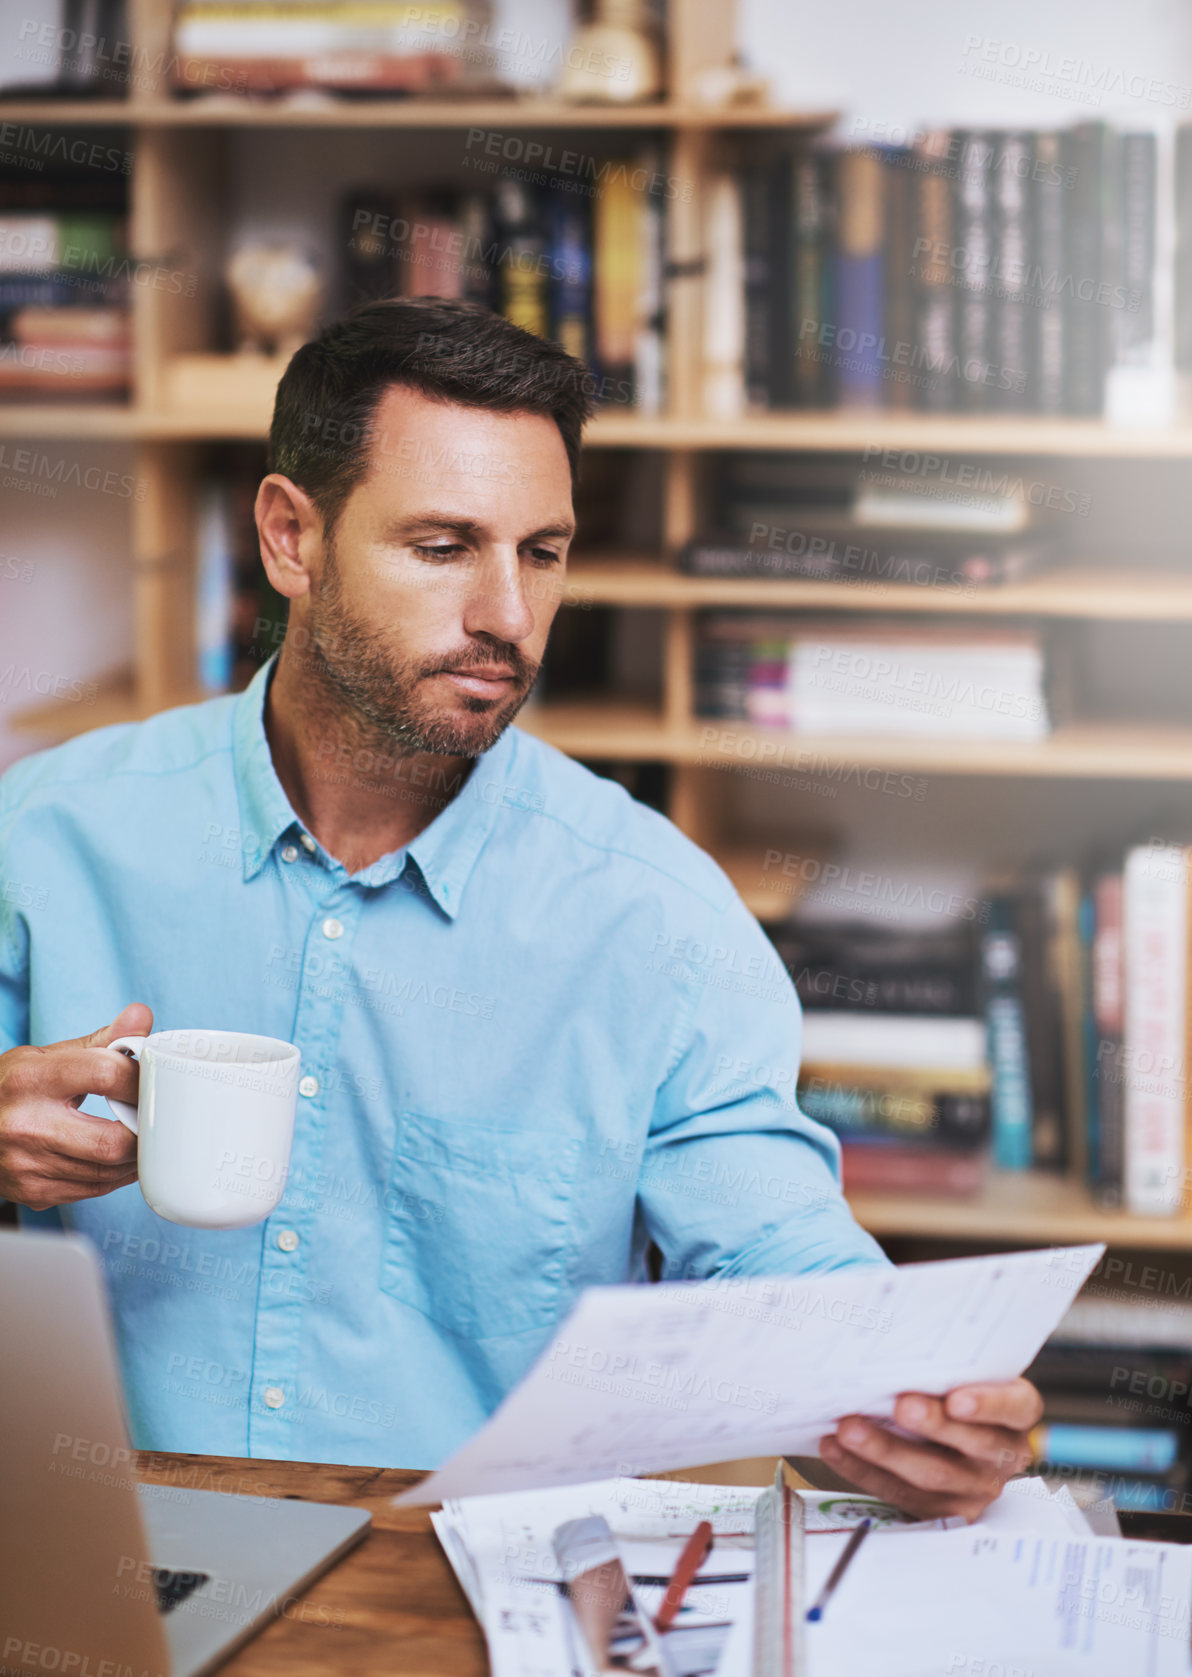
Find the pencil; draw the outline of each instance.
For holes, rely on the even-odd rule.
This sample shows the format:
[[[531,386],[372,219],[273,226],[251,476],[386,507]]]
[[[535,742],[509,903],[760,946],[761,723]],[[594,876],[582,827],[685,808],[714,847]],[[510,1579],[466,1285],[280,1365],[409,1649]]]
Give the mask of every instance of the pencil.
[[[816,1601],[806,1613],[807,1622],[816,1622],[820,1620],[827,1605],[873,1524],[872,1517],[866,1517],[856,1527],[825,1582]]]
[[[669,1629],[680,1608],[684,1596],[712,1546],[713,1530],[711,1523],[705,1520],[700,1522],[685,1544],[665,1592],[661,1606],[654,1620],[655,1630],[661,1633]]]

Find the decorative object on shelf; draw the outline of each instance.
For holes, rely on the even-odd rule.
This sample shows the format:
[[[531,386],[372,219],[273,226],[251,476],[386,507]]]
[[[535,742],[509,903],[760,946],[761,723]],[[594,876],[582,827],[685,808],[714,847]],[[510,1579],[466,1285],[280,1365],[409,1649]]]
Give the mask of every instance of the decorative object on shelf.
[[[646,0],[592,0],[590,18],[581,24],[565,56],[563,70],[556,90],[560,98],[573,102],[612,103],[634,103],[659,97],[663,89],[659,32]]]
[[[280,241],[248,243],[235,252],[226,265],[225,276],[234,306],[236,344],[238,352],[291,354],[312,335],[323,301],[324,285],[316,264],[297,246]]]

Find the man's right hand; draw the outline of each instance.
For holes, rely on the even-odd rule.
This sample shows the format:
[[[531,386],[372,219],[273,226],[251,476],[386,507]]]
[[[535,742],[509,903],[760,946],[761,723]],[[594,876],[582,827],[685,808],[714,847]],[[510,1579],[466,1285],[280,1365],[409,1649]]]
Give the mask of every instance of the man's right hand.
[[[129,1004],[111,1024],[85,1037],[40,1047],[20,1046],[0,1055],[0,1197],[36,1211],[106,1194],[137,1180],[137,1139],[121,1122],[92,1117],[76,1110],[87,1095],[111,1096],[135,1105],[138,1097],[139,1067],[123,1053],[103,1052],[109,1043],[125,1035],[148,1035],[152,1030],[153,1014],[145,1004]]]

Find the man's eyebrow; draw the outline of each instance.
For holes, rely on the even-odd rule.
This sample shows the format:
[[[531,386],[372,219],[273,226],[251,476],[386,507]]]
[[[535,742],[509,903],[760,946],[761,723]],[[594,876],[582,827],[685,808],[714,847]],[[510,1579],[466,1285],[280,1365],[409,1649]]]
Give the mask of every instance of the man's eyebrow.
[[[384,535],[390,538],[406,536],[414,531],[432,529],[450,531],[465,537],[474,537],[484,533],[484,527],[479,521],[432,510],[389,523],[385,526]],[[569,539],[574,536],[576,526],[572,519],[558,519],[522,537],[522,542],[548,538]]]

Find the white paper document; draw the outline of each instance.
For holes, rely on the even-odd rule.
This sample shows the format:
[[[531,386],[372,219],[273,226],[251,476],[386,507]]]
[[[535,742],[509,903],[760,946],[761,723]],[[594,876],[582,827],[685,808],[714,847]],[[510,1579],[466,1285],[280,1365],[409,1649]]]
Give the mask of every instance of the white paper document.
[[[754,1507],[759,1489],[653,1481],[619,1480],[510,1495],[451,1501],[430,1518],[488,1641],[492,1677],[580,1677],[591,1668],[577,1637],[553,1543],[560,1524],[594,1513],[608,1521],[635,1598],[650,1615],[655,1614],[687,1538],[702,1519],[712,1523],[713,1544],[664,1639],[670,1677],[750,1677]]]
[[[588,1481],[754,1456],[817,1453],[820,1438],[846,1413],[890,1418],[897,1395],[910,1390],[940,1395],[963,1383],[1014,1378],[1028,1365],[1105,1250],[1095,1245],[884,1268],[864,1267],[807,1278],[766,1278],[589,1289],[529,1373],[489,1420],[440,1470],[395,1500],[402,1505]]]
[[[941,1533],[908,1533],[894,1540],[862,1544],[819,1622],[804,1627],[805,1677],[983,1677],[1020,1672],[1025,1677],[1187,1677],[1189,1670],[1189,1591],[1192,1584],[1192,1550],[1176,1545],[1026,1531],[992,1530],[979,1526]],[[848,1538],[840,1534],[809,1539],[806,1545],[806,1594],[814,1600]]]

